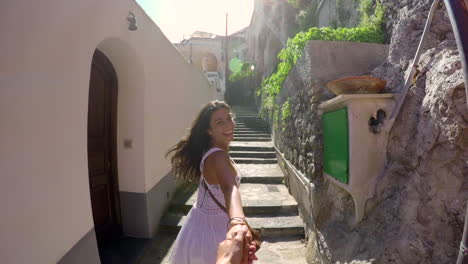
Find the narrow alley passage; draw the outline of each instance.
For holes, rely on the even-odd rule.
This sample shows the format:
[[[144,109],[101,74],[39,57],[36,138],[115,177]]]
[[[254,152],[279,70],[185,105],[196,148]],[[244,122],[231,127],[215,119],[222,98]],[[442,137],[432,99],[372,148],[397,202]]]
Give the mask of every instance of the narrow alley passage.
[[[297,264],[306,263],[305,258],[304,229],[302,219],[298,216],[298,204],[289,193],[284,183],[284,176],[278,165],[269,130],[265,121],[259,117],[252,109],[233,106],[236,121],[235,138],[230,147],[230,154],[239,168],[242,178],[240,189],[245,213],[249,222],[254,228],[261,230],[264,241],[262,247],[257,254],[260,260],[255,263],[293,263]],[[169,263],[169,258],[175,238],[185,220],[185,216],[195,202],[197,196],[196,185],[191,185],[183,191],[179,192],[173,200],[169,209],[161,221],[160,231],[138,263],[140,264]]]

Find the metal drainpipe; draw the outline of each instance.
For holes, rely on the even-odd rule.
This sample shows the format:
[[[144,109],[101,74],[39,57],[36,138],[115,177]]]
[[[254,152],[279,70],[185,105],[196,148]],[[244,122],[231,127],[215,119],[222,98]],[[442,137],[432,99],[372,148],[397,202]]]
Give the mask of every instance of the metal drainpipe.
[[[455,37],[463,68],[465,86],[467,101],[467,107],[468,105],[468,37],[468,0],[444,0],[445,5],[447,9]],[[456,264],[468,264],[468,252],[467,248],[468,236],[468,207],[467,209],[465,218],[464,229],[463,234],[457,261]]]
[[[404,102],[409,89],[413,82],[413,79],[415,75],[417,66],[424,47],[425,41],[430,30],[430,28],[434,14],[440,1],[441,0],[434,0],[430,9],[422,35],[414,58],[411,67],[410,71],[407,76],[401,93],[397,100],[397,102],[389,118],[389,120],[385,125],[385,130],[390,131],[399,113]]]

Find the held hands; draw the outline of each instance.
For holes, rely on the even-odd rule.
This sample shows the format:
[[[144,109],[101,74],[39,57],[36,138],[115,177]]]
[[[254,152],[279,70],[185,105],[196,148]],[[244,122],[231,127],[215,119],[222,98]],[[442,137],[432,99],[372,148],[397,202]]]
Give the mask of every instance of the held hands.
[[[245,238],[243,260],[242,264],[244,263],[248,263],[249,264],[258,259],[255,254],[255,253],[257,249],[255,244],[252,240],[252,234],[250,230],[248,230],[245,236]],[[229,220],[230,230],[227,235],[228,237],[235,226],[242,226],[247,227],[247,223],[244,217],[233,217]]]
[[[225,240],[218,246],[217,264],[249,264],[258,258],[255,255],[256,247],[252,244],[251,239],[251,235],[246,225],[236,224],[231,227],[226,236],[226,240]]]

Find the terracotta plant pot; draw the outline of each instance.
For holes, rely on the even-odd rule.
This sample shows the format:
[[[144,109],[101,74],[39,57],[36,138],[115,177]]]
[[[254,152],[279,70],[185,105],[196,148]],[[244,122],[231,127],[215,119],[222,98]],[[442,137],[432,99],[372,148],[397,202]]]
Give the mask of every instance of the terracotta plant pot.
[[[327,83],[327,87],[336,95],[345,94],[373,94],[378,93],[386,86],[386,81],[370,76],[351,76],[331,81]]]

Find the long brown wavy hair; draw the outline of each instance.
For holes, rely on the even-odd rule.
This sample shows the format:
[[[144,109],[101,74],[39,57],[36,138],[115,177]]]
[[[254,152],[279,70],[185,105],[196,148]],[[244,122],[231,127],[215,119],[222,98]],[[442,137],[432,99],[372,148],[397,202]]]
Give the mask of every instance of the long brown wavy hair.
[[[203,107],[196,118],[192,123],[189,134],[168,150],[165,157],[168,157],[172,152],[171,162],[176,178],[179,180],[192,182],[199,179],[201,174],[199,167],[203,155],[211,146],[211,138],[207,131],[210,127],[210,122],[212,114],[219,109],[224,108],[230,111],[229,105],[224,102],[218,101],[212,101]]]

